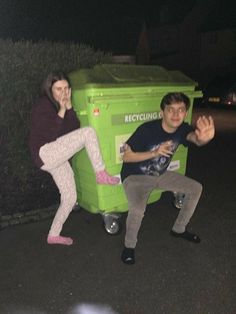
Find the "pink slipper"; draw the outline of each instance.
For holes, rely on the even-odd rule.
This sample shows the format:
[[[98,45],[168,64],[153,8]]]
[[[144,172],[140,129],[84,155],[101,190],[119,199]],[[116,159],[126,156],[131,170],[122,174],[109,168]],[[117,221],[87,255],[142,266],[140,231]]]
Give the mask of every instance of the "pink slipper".
[[[68,245],[72,245],[73,243],[73,239],[69,237],[65,237],[58,235],[60,236],[52,236],[48,235],[47,239],[47,243],[50,244],[55,244]]]
[[[112,176],[109,175],[106,171],[107,170],[103,170],[96,173],[96,181],[99,185],[100,184],[115,185],[119,183],[120,181],[120,179],[116,177]]]

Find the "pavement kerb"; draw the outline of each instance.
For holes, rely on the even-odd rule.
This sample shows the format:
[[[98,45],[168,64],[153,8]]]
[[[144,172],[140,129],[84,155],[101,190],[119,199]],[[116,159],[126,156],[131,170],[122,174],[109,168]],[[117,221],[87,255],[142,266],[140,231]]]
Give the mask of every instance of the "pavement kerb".
[[[19,212],[7,215],[1,215],[0,218],[0,230],[12,226],[14,226],[27,223],[36,222],[50,218],[54,216],[56,211],[58,207],[58,204],[54,204],[46,208],[42,208],[34,210],[32,210],[24,212]]]

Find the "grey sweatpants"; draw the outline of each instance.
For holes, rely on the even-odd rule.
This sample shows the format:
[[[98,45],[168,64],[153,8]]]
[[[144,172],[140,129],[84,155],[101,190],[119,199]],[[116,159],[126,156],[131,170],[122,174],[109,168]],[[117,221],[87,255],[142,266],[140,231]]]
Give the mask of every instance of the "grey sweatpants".
[[[44,145],[40,148],[39,154],[44,164],[41,169],[48,172],[52,175],[54,181],[58,188],[61,195],[60,204],[53,221],[48,235],[54,236],[58,236],[62,229],[63,225],[76,202],[77,197],[76,192],[76,188],[73,171],[68,160],[77,152],[84,148],[85,148],[87,152],[95,172],[102,170],[105,168],[100,151],[96,133],[92,127],[84,127],[71,132],[59,138],[55,141]]]
[[[137,242],[137,238],[146,207],[148,198],[151,192],[155,189],[160,189],[166,191],[180,192],[185,194],[184,203],[173,226],[172,230],[180,233],[185,231],[186,226],[189,222],[194,212],[202,192],[202,185],[196,181],[192,179],[173,171],[167,171],[159,177],[146,175],[132,175],[126,178],[123,183],[124,188],[128,201],[128,205],[129,209],[126,224],[125,246],[129,248],[135,248]]]

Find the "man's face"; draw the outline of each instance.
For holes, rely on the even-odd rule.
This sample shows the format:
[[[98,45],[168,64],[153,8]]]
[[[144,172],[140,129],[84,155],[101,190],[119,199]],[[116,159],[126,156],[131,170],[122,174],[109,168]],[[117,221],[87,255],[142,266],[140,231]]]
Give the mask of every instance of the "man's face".
[[[56,82],[52,85],[52,95],[54,99],[58,102],[60,102],[61,98],[64,97],[68,97],[69,85],[67,81],[65,80],[60,80]]]
[[[164,112],[163,110],[161,110],[162,120],[162,126],[165,131],[170,133],[175,132],[178,127],[182,124],[187,115],[186,107],[184,103],[182,102],[178,103],[173,103],[169,105],[165,106]]]

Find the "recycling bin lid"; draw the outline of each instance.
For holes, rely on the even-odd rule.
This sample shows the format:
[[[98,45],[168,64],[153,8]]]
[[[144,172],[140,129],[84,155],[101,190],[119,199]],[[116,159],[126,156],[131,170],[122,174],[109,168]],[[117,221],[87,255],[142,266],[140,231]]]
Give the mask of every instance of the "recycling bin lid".
[[[102,64],[94,66],[92,69],[82,69],[71,72],[69,75],[71,82],[72,88],[77,89],[83,86],[90,87],[108,86],[106,87],[117,86],[157,85],[157,82],[159,86],[184,85],[198,86],[198,84],[180,71],[173,71],[167,70],[161,66],[153,65],[129,65],[107,64]]]

